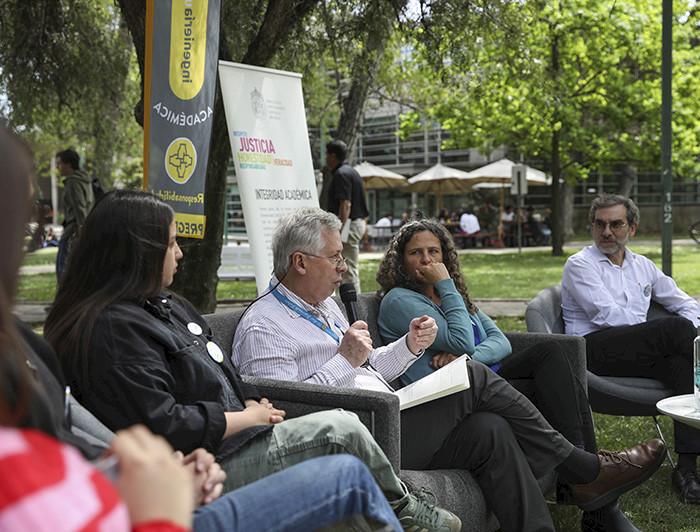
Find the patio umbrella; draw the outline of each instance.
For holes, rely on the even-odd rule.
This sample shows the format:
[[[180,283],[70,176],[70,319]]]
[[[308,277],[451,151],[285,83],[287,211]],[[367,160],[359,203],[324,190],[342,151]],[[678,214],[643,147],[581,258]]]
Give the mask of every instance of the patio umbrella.
[[[503,159],[476,169],[469,172],[469,177],[474,180],[474,188],[497,188],[504,185],[509,187],[511,182],[512,168],[517,164],[504,157]],[[526,171],[526,179],[529,186],[542,186],[552,183],[547,178],[544,172],[525,165]]]
[[[376,189],[382,189],[398,187],[406,184],[406,177],[399,174],[365,161],[353,167],[363,179],[365,190]]]
[[[506,158],[502,159],[469,172],[469,176],[477,182],[474,186],[475,189],[497,188],[501,188],[501,193],[499,213],[499,221],[503,212],[504,204],[505,189],[511,187],[512,169],[516,163]],[[524,164],[526,171],[526,179],[528,186],[543,186],[551,184],[551,179],[547,178],[545,173],[541,171],[528,166]],[[499,238],[501,235],[501,228],[499,224]]]
[[[442,196],[447,195],[462,194],[471,190],[473,185],[476,181],[472,180],[468,172],[445,166],[439,163],[434,166],[408,179],[408,185],[404,186],[404,190],[412,192],[430,194],[436,194],[437,198],[437,211],[439,212],[442,207]]]

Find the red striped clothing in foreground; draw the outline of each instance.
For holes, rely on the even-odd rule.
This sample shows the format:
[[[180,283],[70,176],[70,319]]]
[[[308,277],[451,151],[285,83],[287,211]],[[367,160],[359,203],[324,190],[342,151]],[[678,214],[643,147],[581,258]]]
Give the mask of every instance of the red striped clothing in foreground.
[[[153,522],[140,524],[131,528],[126,507],[110,482],[74,449],[36,431],[0,427],[0,531],[25,532],[115,532],[132,530],[132,532],[183,532],[182,528],[167,522]]]

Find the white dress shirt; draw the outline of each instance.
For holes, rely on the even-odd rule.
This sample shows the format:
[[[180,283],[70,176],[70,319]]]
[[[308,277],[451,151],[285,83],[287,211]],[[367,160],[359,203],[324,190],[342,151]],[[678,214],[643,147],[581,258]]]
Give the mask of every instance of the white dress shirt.
[[[582,336],[598,330],[617,326],[638,324],[644,322],[652,299],[668,310],[692,321],[696,327],[700,325],[700,305],[692,298],[679,289],[673,279],[667,276],[649,259],[626,248],[624,261],[621,266],[614,265],[596,246],[592,245],[571,256],[564,266],[562,277],[562,308],[566,334]]]
[[[301,381],[343,387],[367,389],[389,392],[393,391],[387,382],[392,381],[404,372],[418,358],[408,350],[405,336],[388,345],[374,349],[369,358],[371,368],[354,368],[338,351],[339,343],[324,331],[268,293],[250,307],[237,326],[232,351],[232,360],[242,374],[292,381]],[[316,306],[309,305],[281,284],[275,290],[279,292],[320,320],[334,331],[340,339],[349,326],[347,320],[334,300],[330,297]],[[273,276],[272,285],[278,284]]]

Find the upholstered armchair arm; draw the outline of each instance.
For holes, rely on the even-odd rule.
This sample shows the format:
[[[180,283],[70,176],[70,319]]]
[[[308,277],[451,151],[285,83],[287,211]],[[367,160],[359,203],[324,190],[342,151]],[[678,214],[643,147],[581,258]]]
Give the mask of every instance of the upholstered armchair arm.
[[[587,389],[586,364],[586,356],[585,339],[581,337],[561,334],[557,334],[514,332],[506,332],[504,333],[510,342],[514,353],[518,352],[539,342],[547,340],[555,340],[561,345],[568,358],[575,376],[579,381],[585,390]]]
[[[278,408],[285,410],[288,419],[319,411],[340,408],[355,413],[377,441],[397,472],[400,465],[400,418],[398,397],[393,394],[375,391],[335,387],[317,384],[283,381],[257,377],[243,376],[245,381],[256,386],[262,396],[268,398]]]

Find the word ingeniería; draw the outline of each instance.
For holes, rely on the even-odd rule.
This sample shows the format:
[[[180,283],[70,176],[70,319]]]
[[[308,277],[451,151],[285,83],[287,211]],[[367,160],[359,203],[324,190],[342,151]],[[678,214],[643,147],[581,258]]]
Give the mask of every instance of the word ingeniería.
[[[293,166],[293,160],[280,158],[276,156],[276,151],[272,140],[269,139],[238,136],[240,145],[236,156],[241,168],[264,169],[266,164],[277,166]]]
[[[192,0],[185,0],[184,18],[183,43],[182,51],[183,55],[183,60],[180,65],[182,74],[182,83],[191,83],[190,62],[192,55],[191,49],[195,38],[193,35],[193,28],[192,28],[195,18],[193,15],[192,4]]]

